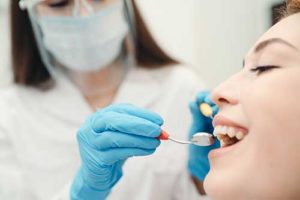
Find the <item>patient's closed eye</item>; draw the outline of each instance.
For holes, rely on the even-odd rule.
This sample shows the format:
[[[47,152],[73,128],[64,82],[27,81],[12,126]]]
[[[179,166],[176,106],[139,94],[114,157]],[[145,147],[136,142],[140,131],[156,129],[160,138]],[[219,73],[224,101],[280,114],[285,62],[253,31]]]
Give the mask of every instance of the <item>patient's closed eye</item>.
[[[251,72],[255,72],[258,76],[259,75],[263,73],[265,73],[273,69],[278,68],[279,68],[279,66],[275,66],[269,65],[271,66],[265,65],[267,66],[260,66],[250,69]]]

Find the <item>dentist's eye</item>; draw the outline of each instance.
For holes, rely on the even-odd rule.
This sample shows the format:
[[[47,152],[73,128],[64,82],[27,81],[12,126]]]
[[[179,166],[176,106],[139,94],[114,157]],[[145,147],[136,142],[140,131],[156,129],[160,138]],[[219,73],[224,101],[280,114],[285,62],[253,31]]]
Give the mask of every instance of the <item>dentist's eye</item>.
[[[266,72],[276,68],[280,68],[277,66],[260,66],[250,69],[251,72],[255,72],[258,76],[259,75],[263,73],[267,73]]]
[[[59,7],[66,6],[69,2],[70,4],[70,0],[46,0],[46,4],[51,7]]]

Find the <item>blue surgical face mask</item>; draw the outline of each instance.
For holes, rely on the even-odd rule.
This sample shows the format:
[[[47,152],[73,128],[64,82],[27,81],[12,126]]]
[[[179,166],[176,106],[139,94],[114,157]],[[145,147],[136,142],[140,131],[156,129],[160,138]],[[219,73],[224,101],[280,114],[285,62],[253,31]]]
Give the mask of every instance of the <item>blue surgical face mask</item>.
[[[124,40],[129,30],[124,14],[123,5],[122,1],[117,1],[116,3],[88,16],[40,16],[38,21],[42,34],[42,40],[45,47],[52,55],[55,59],[58,62],[68,69],[80,71],[95,71],[105,67],[114,61],[120,54]]]

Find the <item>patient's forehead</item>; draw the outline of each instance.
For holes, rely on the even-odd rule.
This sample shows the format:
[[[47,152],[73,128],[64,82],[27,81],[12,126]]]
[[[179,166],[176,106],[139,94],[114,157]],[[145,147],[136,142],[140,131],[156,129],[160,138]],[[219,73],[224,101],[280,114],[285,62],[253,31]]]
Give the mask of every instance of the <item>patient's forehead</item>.
[[[259,43],[262,41],[272,38],[280,38],[285,40],[290,43],[297,48],[300,49],[300,12],[296,14],[292,15],[285,18],[276,24],[272,27],[264,34],[262,36],[256,43],[253,47],[254,47]]]

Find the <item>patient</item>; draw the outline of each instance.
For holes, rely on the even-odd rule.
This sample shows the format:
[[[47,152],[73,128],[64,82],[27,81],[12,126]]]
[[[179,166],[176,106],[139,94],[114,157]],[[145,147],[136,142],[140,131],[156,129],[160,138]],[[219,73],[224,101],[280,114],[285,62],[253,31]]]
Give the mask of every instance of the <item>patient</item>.
[[[212,98],[221,110],[214,119],[215,134],[222,140],[222,148],[210,152],[209,157],[211,169],[205,180],[204,185],[208,196],[215,200],[264,199],[300,199],[300,79],[300,0],[292,0],[287,2],[287,16],[263,35],[245,57],[243,69],[223,83],[213,91]]]

